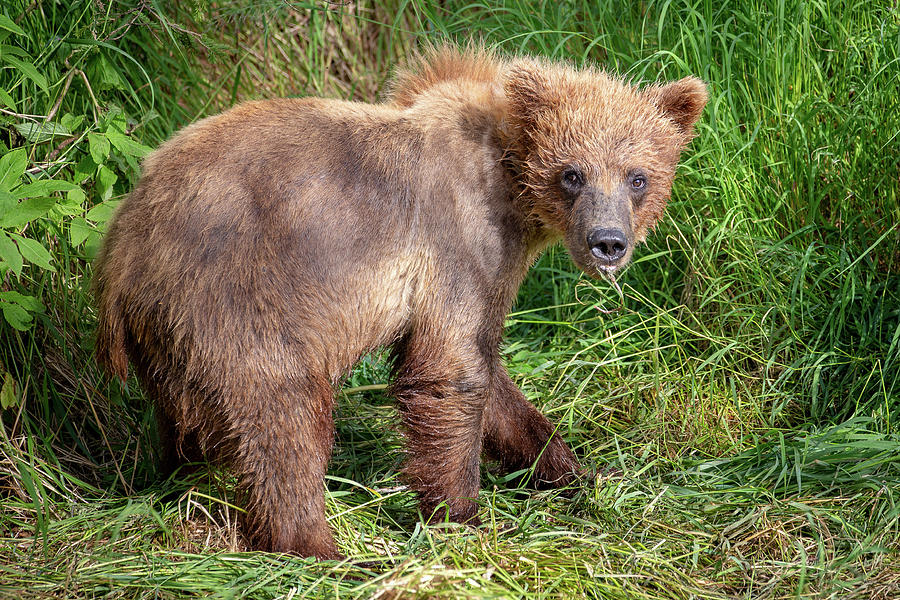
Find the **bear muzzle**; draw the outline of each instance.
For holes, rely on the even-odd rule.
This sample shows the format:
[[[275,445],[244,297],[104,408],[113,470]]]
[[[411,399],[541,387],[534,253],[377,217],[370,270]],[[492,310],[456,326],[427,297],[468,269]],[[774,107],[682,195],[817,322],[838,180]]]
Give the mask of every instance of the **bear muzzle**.
[[[616,265],[625,257],[628,247],[628,240],[625,233],[621,229],[600,228],[596,228],[591,230],[587,236],[587,244],[592,255],[600,262],[600,266],[612,266]]]

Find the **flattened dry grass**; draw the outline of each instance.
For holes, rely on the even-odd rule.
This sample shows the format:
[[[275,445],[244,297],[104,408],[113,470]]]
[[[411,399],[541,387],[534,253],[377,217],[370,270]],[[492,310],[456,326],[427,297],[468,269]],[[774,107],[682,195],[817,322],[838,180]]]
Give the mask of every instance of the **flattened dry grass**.
[[[419,43],[440,36],[601,65],[644,82],[696,74],[710,82],[711,101],[682,166],[666,218],[620,279],[621,295],[606,283],[587,281],[559,248],[551,249],[533,269],[508,320],[505,356],[514,380],[553,420],[594,475],[565,491],[529,492],[487,464],[479,502],[483,527],[422,526],[414,499],[397,477],[403,447],[393,404],[382,392],[389,373],[379,356],[368,357],[349,377],[336,412],[338,441],[327,484],[329,520],[348,561],[323,563],[248,551],[238,529],[234,481],[228,472],[201,464],[158,482],[148,448],[153,444],[152,415],[135,381],[124,388],[104,380],[89,356],[94,318],[85,286],[91,272],[84,255],[58,240],[55,274],[27,271],[21,280],[5,278],[2,289],[42,290],[48,315],[27,335],[0,328],[0,362],[16,379],[19,403],[0,413],[0,596],[85,598],[280,597],[413,598],[895,598],[900,596],[900,433],[900,247],[897,161],[900,149],[900,15],[892,3],[831,0],[760,2],[661,1],[627,4],[607,1],[319,3],[266,2],[210,7],[80,2],[22,10],[31,53],[48,70],[61,46],[95,36],[97,52],[107,52],[109,72],[85,70],[93,79],[99,108],[83,88],[70,88],[61,110],[89,116],[116,103],[146,143],[157,143],[183,124],[245,98],[311,94],[375,100],[393,64]],[[53,96],[14,89],[20,110],[48,115],[66,76],[47,72]],[[64,178],[88,149],[81,139],[59,155]]]

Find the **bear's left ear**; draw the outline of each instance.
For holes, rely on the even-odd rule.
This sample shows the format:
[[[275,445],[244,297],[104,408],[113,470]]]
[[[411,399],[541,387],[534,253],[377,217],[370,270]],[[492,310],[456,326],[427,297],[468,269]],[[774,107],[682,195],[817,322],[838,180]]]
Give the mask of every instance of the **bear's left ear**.
[[[551,70],[545,65],[533,59],[519,59],[513,62],[506,75],[504,86],[509,108],[509,119],[527,131],[533,129],[543,116],[557,109],[561,100],[559,86],[559,82],[552,79]]]
[[[693,128],[708,100],[708,95],[705,83],[696,77],[686,77],[680,80],[668,84],[650,86],[644,90],[646,97],[659,108],[664,115],[673,120],[683,134],[690,138],[693,133]]]

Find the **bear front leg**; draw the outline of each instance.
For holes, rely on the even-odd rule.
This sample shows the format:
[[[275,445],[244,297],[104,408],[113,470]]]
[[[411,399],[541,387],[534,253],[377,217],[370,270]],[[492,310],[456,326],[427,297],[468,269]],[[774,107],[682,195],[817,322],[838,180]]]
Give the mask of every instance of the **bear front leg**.
[[[560,487],[571,483],[581,468],[574,454],[560,437],[554,433],[554,425],[528,401],[509,376],[505,368],[501,366],[496,369],[490,394],[483,418],[484,448],[487,455],[499,461],[506,471],[513,471],[534,466],[533,486],[541,487]]]
[[[482,440],[482,416],[488,392],[490,374],[477,358],[466,360],[451,352],[442,353],[437,344],[431,345],[420,339],[407,345],[402,353],[393,392],[398,401],[406,431],[408,458],[403,472],[411,488],[418,493],[423,516],[429,520],[441,521],[446,516],[453,522],[477,524],[475,499],[479,489]],[[444,503],[446,511],[439,506]]]

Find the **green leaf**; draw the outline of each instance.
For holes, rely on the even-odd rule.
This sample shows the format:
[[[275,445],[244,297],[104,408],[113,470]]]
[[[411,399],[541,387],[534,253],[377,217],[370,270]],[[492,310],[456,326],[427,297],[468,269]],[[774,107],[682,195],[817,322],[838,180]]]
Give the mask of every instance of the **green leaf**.
[[[57,217],[82,215],[85,209],[83,205],[85,198],[83,191],[79,188],[68,192],[64,198],[58,199],[56,204],[49,214],[50,218]]]
[[[117,70],[104,54],[100,54],[88,65],[89,76],[94,88],[98,90],[107,90],[111,89],[126,90],[127,86]]]
[[[17,242],[19,250],[24,258],[30,262],[46,270],[55,271],[55,268],[51,265],[52,257],[49,251],[38,241],[15,234],[11,234],[12,238]]]
[[[25,148],[19,148],[3,155],[0,159],[0,191],[9,191],[19,180],[24,173],[27,165],[27,154]]]
[[[118,131],[114,127],[110,127],[109,131],[107,132],[106,136],[115,148],[125,155],[129,156],[142,157],[151,152],[153,149],[140,143]]]
[[[82,217],[76,217],[71,222],[69,232],[69,236],[70,244],[74,247],[80,246],[88,237],[93,230],[90,224]]]
[[[7,30],[15,34],[19,35],[23,35],[26,33],[8,17],[0,12],[0,28]]]
[[[0,387],[0,409],[6,410],[7,409],[16,406],[18,403],[18,398],[16,382],[10,373],[4,373],[2,387]]]
[[[44,313],[44,307],[38,299],[32,296],[27,296],[15,291],[7,291],[5,292],[0,292],[0,300],[13,303],[20,305],[31,312],[38,313]]]
[[[33,81],[46,93],[48,93],[48,88],[46,79],[35,67],[32,63],[20,59],[16,57],[4,54],[2,57],[3,60],[17,68],[21,73]]]
[[[21,331],[25,331],[30,327],[32,320],[32,313],[44,313],[43,305],[35,298],[31,296],[26,296],[14,291],[7,291],[5,292],[0,292],[0,307],[7,322],[13,327]]]
[[[123,135],[127,129],[127,122],[122,108],[116,105],[111,105],[100,126],[103,131],[106,132],[113,130]]]
[[[5,320],[14,328],[20,331],[27,331],[31,324],[32,320],[32,315],[19,305],[5,302],[0,299],[0,304]]]
[[[0,227],[13,229],[18,228],[31,221],[46,214],[56,203],[56,199],[45,197],[32,197],[24,200],[0,216]]]
[[[105,162],[109,155],[110,149],[110,143],[105,135],[94,133],[89,133],[88,137],[90,149],[90,154],[93,161],[97,164],[101,164]]]
[[[18,204],[16,198],[9,192],[0,190],[0,215],[4,215],[10,210]]]
[[[38,123],[32,122],[14,124],[14,126],[25,139],[32,143],[41,143],[52,140],[55,137],[69,137],[73,133],[59,123],[53,122],[42,122]]]
[[[68,192],[79,187],[68,181],[49,179],[44,179],[20,186],[12,192],[14,198],[20,199],[37,196],[46,196],[55,192],[64,191]]]
[[[101,201],[104,202],[111,198],[113,191],[113,186],[118,177],[113,171],[104,165],[100,165],[99,172],[96,181],[101,197]]]
[[[13,111],[16,111],[16,106],[14,101],[12,97],[8,93],[4,88],[0,88],[0,101]]]
[[[83,204],[86,198],[84,191],[80,187],[76,186],[68,190],[66,195],[67,199],[73,202],[77,202],[79,204]]]
[[[99,251],[102,240],[102,236],[99,230],[92,230],[84,244],[84,252],[86,257],[90,260],[94,259]],[[97,228],[102,229],[102,226]]]
[[[76,183],[80,183],[92,176],[96,170],[97,166],[93,161],[93,159],[89,156],[85,156],[79,161],[75,167],[72,180]]]
[[[70,217],[83,214],[84,208],[81,203],[65,198],[56,203],[52,210],[48,213],[47,217],[55,223],[60,224],[63,217]]]
[[[0,259],[15,273],[17,277],[21,275],[23,264],[23,259],[19,250],[15,243],[5,231],[0,230]]]
[[[120,201],[105,201],[90,209],[86,214],[86,218],[97,223],[102,223],[108,221],[112,216]]]
[[[74,115],[71,113],[65,113],[60,119],[60,123],[67,129],[73,132],[77,130],[82,124],[84,119],[84,115]]]

